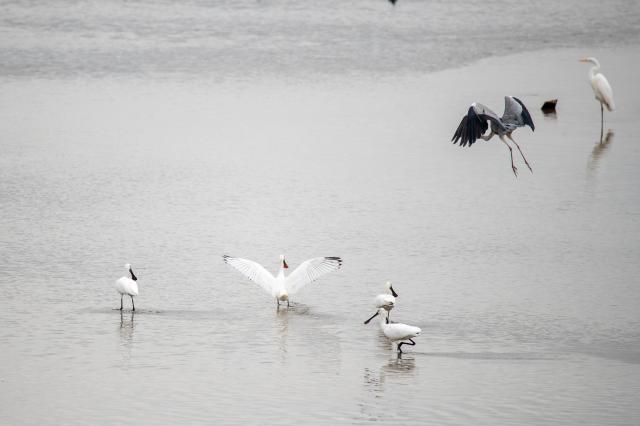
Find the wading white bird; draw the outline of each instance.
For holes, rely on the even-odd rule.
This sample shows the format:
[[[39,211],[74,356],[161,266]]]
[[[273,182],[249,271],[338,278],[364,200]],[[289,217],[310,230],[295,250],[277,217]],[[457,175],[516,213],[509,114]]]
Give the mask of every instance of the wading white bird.
[[[389,323],[388,313],[384,308],[380,308],[378,312],[380,315],[380,326],[385,336],[392,342],[401,342],[397,344],[397,351],[402,354],[401,346],[404,344],[414,346],[415,342],[411,339],[421,334],[421,328],[401,323]],[[408,343],[404,341],[408,339]]]
[[[120,293],[121,297],[121,305],[120,310],[124,309],[123,308],[123,297],[125,294],[131,297],[132,305],[132,311],[135,311],[135,306],[133,297],[138,295],[138,291],[137,278],[131,269],[131,265],[127,263],[125,266],[125,268],[131,277],[124,276],[115,281],[115,286],[116,290]]]
[[[381,308],[388,312],[395,307],[395,298],[399,296],[394,290],[390,281],[385,282],[385,290],[390,293],[385,293],[379,294],[375,297],[374,302],[376,309],[380,309]],[[371,320],[379,314],[378,310],[376,313],[364,322],[364,324],[368,324]]]
[[[276,298],[278,308],[281,302],[286,301],[289,307],[289,295],[297,293],[300,289],[324,275],[340,268],[343,260],[339,257],[321,257],[309,259],[301,264],[289,275],[285,277],[285,271],[288,267],[284,255],[280,256],[281,267],[278,273],[275,277],[270,273],[261,265],[256,262],[250,260],[224,255],[223,257],[224,261],[261,287],[270,295]]]
[[[610,112],[615,110],[615,105],[611,86],[605,76],[599,72],[600,64],[596,58],[592,57],[579,59],[580,62],[586,63],[590,63],[593,65],[588,74],[595,97],[599,102],[601,107],[601,138],[602,140],[603,128],[603,115],[604,105],[607,109]]]
[[[527,125],[534,131],[535,127],[530,114],[524,104],[517,98],[510,96],[505,96],[505,106],[503,116],[498,118],[497,114],[487,107],[478,103],[473,103],[469,108],[467,114],[462,119],[451,140],[455,145],[460,139],[460,146],[472,145],[477,139],[490,140],[493,136],[497,134],[502,142],[508,147],[510,154],[512,171],[517,177],[517,169],[513,162],[512,148],[505,139],[505,135],[516,146],[528,168],[532,171],[532,169],[525,157],[520,148],[511,135],[518,127],[523,127]],[[491,132],[485,136],[484,133],[490,128]]]

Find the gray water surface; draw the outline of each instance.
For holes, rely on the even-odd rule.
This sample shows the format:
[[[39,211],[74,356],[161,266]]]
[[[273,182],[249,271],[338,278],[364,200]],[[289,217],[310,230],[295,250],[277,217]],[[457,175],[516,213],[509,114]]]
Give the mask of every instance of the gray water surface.
[[[394,75],[456,67],[483,57],[558,47],[595,46],[614,46],[620,44],[637,44],[640,40],[640,5],[634,0],[570,0],[566,1],[544,0],[517,2],[501,0],[412,0],[398,1],[395,7],[385,0],[324,1],[300,2],[295,0],[175,1],[93,1],[55,0],[44,6],[39,1],[19,0],[0,3],[0,74],[18,77],[51,76],[62,78],[82,76],[105,77],[136,75],[208,76],[220,80],[254,79],[268,75],[285,80],[360,73]]]
[[[386,2],[229,2],[223,3],[57,2],[45,7],[25,1],[1,5],[0,127],[0,424],[172,423],[279,424],[634,425],[640,417],[640,291],[638,287],[640,211],[637,126],[638,8],[634,2],[565,2],[514,3],[501,26],[522,28],[522,35],[509,40],[484,22],[509,2],[490,2],[468,20],[469,3],[399,1],[395,9]],[[504,94],[516,95],[529,105],[537,130],[521,129],[514,134],[535,170],[531,174],[518,156],[519,178],[512,176],[506,149],[496,140],[461,149],[448,141],[470,102],[480,101],[501,112]],[[223,253],[253,259],[275,272],[282,252],[292,268],[313,256],[343,256],[345,267],[300,291],[290,309],[275,310],[275,301],[222,262]],[[424,332],[400,359],[375,325],[361,323],[373,313],[371,302],[388,279],[400,295],[391,319],[420,326]],[[614,88],[618,111],[605,115],[611,135],[600,145],[599,110],[586,79],[588,67],[576,61],[587,53],[598,57]],[[120,299],[112,286],[130,261],[141,286],[135,313],[116,310]],[[551,97],[560,98],[557,116],[542,116],[538,106]],[[462,66],[480,58],[491,40],[501,45],[499,56]],[[469,41],[456,24],[463,20],[477,41]],[[522,48],[567,47],[507,55]],[[589,26],[603,17],[615,30]]]

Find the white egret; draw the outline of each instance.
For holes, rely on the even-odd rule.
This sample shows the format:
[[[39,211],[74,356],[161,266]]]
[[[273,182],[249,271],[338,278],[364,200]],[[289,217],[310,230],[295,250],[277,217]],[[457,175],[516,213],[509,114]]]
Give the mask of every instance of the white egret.
[[[493,136],[497,134],[502,142],[507,146],[510,152],[512,172],[517,176],[517,169],[513,162],[512,148],[505,139],[505,136],[511,140],[516,146],[529,170],[532,171],[532,169],[520,148],[511,135],[518,127],[523,127],[527,124],[534,131],[535,127],[530,114],[522,101],[517,98],[510,96],[505,96],[505,107],[502,117],[498,117],[496,113],[484,105],[474,102],[469,108],[467,114],[462,119],[451,140],[455,145],[460,139],[460,146],[472,145],[477,139],[490,140]],[[490,128],[490,133],[485,136],[483,135]]]
[[[380,326],[385,336],[392,342],[399,342],[397,345],[397,351],[402,354],[401,346],[405,344],[413,346],[416,344],[412,339],[421,334],[421,328],[401,323],[389,323],[388,313],[384,308],[380,308],[378,312],[380,314]],[[408,339],[408,342],[404,341]]]
[[[286,301],[289,307],[289,295],[297,293],[300,289],[324,275],[340,268],[343,260],[339,257],[321,257],[309,259],[301,264],[289,275],[285,277],[285,271],[288,267],[284,255],[280,255],[281,267],[276,278],[261,265],[256,262],[250,260],[224,255],[223,258],[225,262],[232,266],[248,278],[256,283],[271,296],[276,298],[278,308],[281,302]]]
[[[603,129],[603,125],[604,105],[607,109],[610,112],[615,110],[615,103],[613,98],[613,94],[611,86],[606,78],[602,73],[598,72],[600,68],[600,63],[595,57],[587,57],[579,60],[581,62],[586,63],[590,63],[593,65],[588,74],[595,97],[599,102],[601,107],[601,139],[602,141]]]
[[[137,278],[133,272],[130,264],[126,263],[125,268],[130,275],[130,277],[124,276],[115,281],[115,286],[116,290],[120,293],[121,297],[121,305],[120,310],[124,309],[123,308],[123,297],[125,294],[131,297],[132,305],[132,311],[135,311],[135,306],[133,297],[138,295],[138,291]]]
[[[380,309],[381,308],[388,312],[395,307],[395,299],[398,295],[393,288],[391,282],[387,281],[385,284],[385,289],[388,293],[379,294],[375,297],[374,302],[376,309]],[[379,314],[378,310],[376,313],[364,322],[364,324],[368,324],[371,320]]]

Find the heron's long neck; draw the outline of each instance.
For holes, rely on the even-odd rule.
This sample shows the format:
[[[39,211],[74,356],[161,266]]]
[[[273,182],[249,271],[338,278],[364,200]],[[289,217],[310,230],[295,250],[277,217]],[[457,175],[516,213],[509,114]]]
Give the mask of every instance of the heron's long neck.
[[[600,68],[600,64],[596,62],[589,72],[589,77],[592,78],[596,75]]]

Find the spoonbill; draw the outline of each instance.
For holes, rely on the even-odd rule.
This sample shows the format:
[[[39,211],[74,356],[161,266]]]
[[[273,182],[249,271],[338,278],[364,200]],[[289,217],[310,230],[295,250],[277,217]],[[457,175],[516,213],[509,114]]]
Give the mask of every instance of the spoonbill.
[[[121,297],[121,305],[120,310],[123,310],[123,297],[125,294],[131,297],[132,307],[132,311],[135,311],[135,306],[133,297],[138,295],[138,291],[137,278],[133,272],[130,263],[125,264],[125,268],[130,275],[130,277],[124,276],[115,281],[115,286],[116,290],[120,293]]]
[[[395,307],[395,298],[399,296],[393,289],[391,281],[387,281],[385,284],[385,289],[388,293],[379,294],[375,297],[374,302],[376,309],[380,309],[381,308],[388,312]],[[368,324],[371,320],[379,314],[378,310],[376,313],[364,322],[364,324]]]
[[[385,336],[392,342],[401,342],[397,344],[397,349],[398,353],[403,353],[401,346],[405,344],[413,346],[416,344],[412,339],[421,334],[421,328],[401,323],[390,323],[388,316],[388,312],[384,308],[380,308],[377,313],[380,314],[380,326]],[[408,342],[404,341],[408,339]]]
[[[532,171],[530,166],[520,148],[511,135],[517,128],[527,125],[534,131],[535,127],[530,114],[522,101],[517,98],[510,96],[505,96],[505,106],[503,116],[498,118],[497,114],[487,107],[479,103],[472,103],[468,110],[467,114],[462,119],[451,141],[455,144],[460,140],[460,146],[472,145],[477,139],[490,140],[493,136],[497,134],[502,142],[507,146],[510,152],[512,171],[517,178],[517,169],[513,162],[512,148],[505,139],[505,136],[513,142],[519,151],[527,167]],[[482,135],[490,128],[491,131],[487,136]]]
[[[343,260],[339,257],[319,257],[310,259],[302,263],[289,275],[285,277],[285,270],[289,268],[284,255],[280,255],[281,266],[277,276],[274,276],[270,273],[261,265],[251,260],[224,255],[223,258],[225,262],[236,269],[245,276],[263,288],[263,290],[276,299],[278,308],[281,302],[287,301],[287,307],[289,307],[289,295],[297,293],[300,289],[324,275],[340,268]]]
[[[595,97],[599,101],[601,108],[601,139],[602,141],[603,129],[603,115],[604,105],[610,112],[615,110],[615,104],[611,86],[606,78],[602,73],[598,72],[600,68],[600,63],[595,57],[588,57],[578,60],[581,62],[586,63],[590,63],[594,66],[589,70],[589,78]]]

